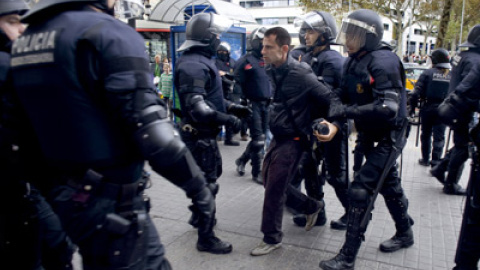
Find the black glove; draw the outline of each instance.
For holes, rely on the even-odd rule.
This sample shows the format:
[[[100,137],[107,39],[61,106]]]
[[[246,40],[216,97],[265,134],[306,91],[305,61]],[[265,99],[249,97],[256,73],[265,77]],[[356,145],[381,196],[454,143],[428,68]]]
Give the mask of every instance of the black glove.
[[[227,120],[227,125],[232,128],[232,132],[235,133],[236,133],[240,132],[242,125],[242,123],[240,119],[233,115],[230,115],[228,121]]]
[[[252,113],[252,110],[249,108],[248,107],[236,104],[231,104],[228,108],[228,113],[231,114],[235,115],[236,117],[243,118],[249,117]]]
[[[193,205],[196,209],[198,216],[199,214],[198,221],[198,227],[199,233],[207,234],[213,229],[215,216],[215,211],[216,207],[214,198],[210,189],[205,186],[201,191],[191,197]]]

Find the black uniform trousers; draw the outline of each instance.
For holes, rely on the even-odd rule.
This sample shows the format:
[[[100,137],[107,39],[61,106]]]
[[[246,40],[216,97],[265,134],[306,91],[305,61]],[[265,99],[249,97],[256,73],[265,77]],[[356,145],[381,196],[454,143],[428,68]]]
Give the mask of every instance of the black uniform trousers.
[[[453,138],[454,146],[451,151],[450,155],[450,159],[447,167],[448,173],[445,183],[446,186],[450,186],[458,183],[462,173],[464,166],[465,161],[467,160],[469,156],[468,152],[469,134],[469,127],[468,123],[467,123],[456,126],[454,130],[454,134]]]
[[[433,165],[439,163],[442,157],[442,154],[445,142],[445,135],[446,125],[441,122],[436,111],[439,104],[427,104],[420,110],[421,124],[421,130],[422,132],[420,137],[421,141],[421,148],[422,156],[423,160],[427,161],[431,161]],[[433,145],[432,142],[432,134],[433,136]]]
[[[268,108],[267,101],[252,101],[251,104],[252,114],[248,121],[248,125],[250,130],[250,135],[252,139],[248,144],[244,152],[241,156],[240,159],[245,165],[250,159],[252,164],[252,176],[258,176],[261,171],[261,164],[264,153],[263,144],[263,141],[265,141],[266,133],[268,129]],[[262,141],[262,143],[257,143]]]
[[[351,184],[350,189],[357,189],[366,190],[369,196],[362,201],[354,200],[350,200],[351,207],[360,208],[366,208],[372,198],[373,192],[376,188],[380,177],[386,165],[387,160],[393,150],[393,142],[387,135],[375,145],[374,141],[369,139],[370,136],[362,133],[359,138],[360,147],[365,155],[365,162],[358,172]],[[386,205],[395,223],[397,232],[405,232],[413,225],[413,221],[407,213],[408,207],[408,201],[404,193],[396,164],[394,164],[387,173],[384,183],[380,190],[380,194],[384,197]],[[371,213],[365,213],[368,215]]]

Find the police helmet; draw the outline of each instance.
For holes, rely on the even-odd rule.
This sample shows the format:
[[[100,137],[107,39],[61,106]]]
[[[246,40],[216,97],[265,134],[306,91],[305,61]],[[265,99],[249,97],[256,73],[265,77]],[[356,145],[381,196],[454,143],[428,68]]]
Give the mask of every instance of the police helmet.
[[[304,36],[307,30],[311,29],[317,32],[322,36],[324,40],[318,39],[315,44],[317,46],[321,46],[334,41],[337,34],[337,30],[335,20],[333,16],[329,13],[321,11],[312,11],[301,17],[295,19],[294,23],[296,27],[300,27],[299,36]]]
[[[354,53],[361,51],[373,51],[378,47],[383,37],[383,24],[379,15],[375,11],[364,9],[359,9],[348,15],[347,18],[342,21],[342,25],[336,41],[339,44],[347,45],[347,39],[349,44],[357,49]]]
[[[480,24],[477,24],[470,30],[466,42],[459,45],[460,47],[479,48],[480,48]]]
[[[434,65],[442,63],[448,63],[450,62],[450,58],[449,53],[446,49],[442,48],[435,49],[437,50],[432,51],[430,56],[432,61],[433,66]]]
[[[229,53],[231,50],[231,46],[226,42],[221,42],[218,47],[217,50],[218,51],[225,51]]]
[[[220,35],[228,30],[232,26],[232,22],[223,16],[212,13],[200,13],[193,16],[188,22],[186,26],[186,39],[177,51],[181,52],[189,49],[195,47],[204,47],[209,50],[215,52],[220,42]]]
[[[22,15],[26,12],[27,12],[29,8],[26,3],[22,0],[0,0],[0,16],[2,16],[12,14],[17,14]]]
[[[254,51],[259,52],[263,49],[262,41],[263,43],[264,33],[268,30],[264,27],[254,29],[251,34],[248,36],[247,41],[247,46],[246,50],[249,51]]]

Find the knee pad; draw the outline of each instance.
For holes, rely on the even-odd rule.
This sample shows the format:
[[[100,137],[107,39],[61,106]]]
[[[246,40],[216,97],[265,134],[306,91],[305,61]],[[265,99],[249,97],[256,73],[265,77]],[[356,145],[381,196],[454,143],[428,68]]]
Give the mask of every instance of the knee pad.
[[[350,188],[348,191],[349,201],[350,199],[350,205],[353,207],[359,208],[363,208],[367,207],[371,196],[367,190],[366,189],[354,188]]]
[[[251,151],[255,153],[259,152],[260,151],[264,148],[265,142],[264,140],[255,140],[251,142]]]
[[[214,182],[210,182],[212,183],[208,183],[207,186],[210,190],[211,191],[213,196],[215,197],[219,190],[219,186],[218,183]]]

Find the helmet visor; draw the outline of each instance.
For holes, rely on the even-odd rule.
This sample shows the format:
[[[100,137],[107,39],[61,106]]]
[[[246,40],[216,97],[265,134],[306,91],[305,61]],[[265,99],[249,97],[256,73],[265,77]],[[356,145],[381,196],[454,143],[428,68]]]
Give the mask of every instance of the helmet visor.
[[[115,17],[119,18],[120,19],[125,19],[138,18],[143,16],[144,12],[144,7],[141,1],[142,0],[116,0],[114,8],[115,10]]]
[[[343,19],[341,28],[336,40],[336,44],[341,44],[347,47],[348,51],[354,53],[358,51],[365,46],[366,39],[367,33],[371,33],[377,35],[375,31],[375,27],[372,26],[360,21],[353,19],[348,18],[344,20]]]
[[[212,13],[211,12],[212,18],[211,22],[210,27],[206,30],[213,34],[218,36],[220,38],[222,34],[226,32],[232,27],[233,23],[232,21],[227,18],[223,16]]]
[[[305,17],[304,22],[302,26],[302,28],[309,29],[307,28],[312,29],[316,31],[321,32],[325,25],[326,24],[322,16],[315,12],[311,12],[305,15]]]

